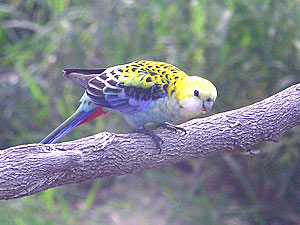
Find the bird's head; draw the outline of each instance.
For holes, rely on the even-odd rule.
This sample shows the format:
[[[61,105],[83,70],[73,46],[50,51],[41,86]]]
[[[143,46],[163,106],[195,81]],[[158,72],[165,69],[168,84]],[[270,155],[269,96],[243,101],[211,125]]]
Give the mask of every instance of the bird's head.
[[[209,80],[196,76],[188,76],[176,82],[175,87],[175,97],[179,104],[179,113],[181,117],[192,118],[196,117],[201,113],[208,112],[210,111],[215,101],[217,96],[217,92],[216,88]]]

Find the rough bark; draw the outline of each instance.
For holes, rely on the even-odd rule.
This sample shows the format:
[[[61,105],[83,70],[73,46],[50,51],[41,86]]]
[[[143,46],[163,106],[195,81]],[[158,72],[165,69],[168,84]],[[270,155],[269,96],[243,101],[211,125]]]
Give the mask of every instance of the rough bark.
[[[278,141],[280,135],[289,129],[300,124],[300,83],[257,103],[235,110],[221,113],[205,118],[192,120],[181,125],[188,131],[186,135],[159,128],[155,131],[164,141],[160,155],[151,138],[145,135],[133,133],[129,134],[114,134],[105,132],[89,137],[69,142],[54,144],[32,144],[17,146],[0,151],[0,199],[12,199],[30,195],[54,187],[72,183],[77,183],[99,177],[116,176],[131,173],[162,166],[174,164],[187,159],[200,157],[209,154],[227,151],[249,155],[256,155],[259,151],[251,150],[252,146],[263,141]]]

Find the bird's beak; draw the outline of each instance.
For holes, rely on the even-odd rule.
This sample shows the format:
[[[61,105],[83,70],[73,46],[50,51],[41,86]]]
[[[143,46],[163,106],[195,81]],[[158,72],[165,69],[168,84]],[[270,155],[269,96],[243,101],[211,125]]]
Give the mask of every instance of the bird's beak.
[[[203,100],[203,107],[205,111],[205,112],[209,112],[212,108],[214,103],[215,102],[211,100],[209,101],[205,100],[204,102]]]

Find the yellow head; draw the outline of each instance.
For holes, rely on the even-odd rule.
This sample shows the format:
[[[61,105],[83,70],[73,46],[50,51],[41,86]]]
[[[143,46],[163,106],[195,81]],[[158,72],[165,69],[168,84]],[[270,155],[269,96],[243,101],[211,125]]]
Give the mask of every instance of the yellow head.
[[[189,76],[177,81],[174,88],[175,92],[175,98],[179,104],[179,116],[189,118],[193,118],[197,116],[201,113],[210,111],[215,101],[217,96],[217,92],[216,88],[209,80],[196,76]]]

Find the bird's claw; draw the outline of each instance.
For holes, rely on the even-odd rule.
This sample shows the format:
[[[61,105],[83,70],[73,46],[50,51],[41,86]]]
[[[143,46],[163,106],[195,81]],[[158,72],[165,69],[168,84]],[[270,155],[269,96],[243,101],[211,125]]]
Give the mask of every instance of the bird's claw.
[[[137,129],[136,132],[138,133],[142,133],[148,135],[152,138],[155,143],[158,150],[159,150],[158,153],[160,154],[162,149],[161,146],[164,142],[162,139],[163,138],[161,138],[155,134],[153,130],[145,129],[147,128],[143,128],[141,129]]]
[[[142,133],[147,135],[151,137],[155,143],[158,150],[159,150],[158,153],[161,153],[162,148],[161,145],[165,142],[160,137],[155,134],[153,130],[150,130],[145,128],[141,128],[136,130],[137,133]],[[177,133],[179,129],[180,131],[184,132],[185,136],[187,133],[187,132],[184,128],[180,127],[178,127],[174,125],[167,123],[162,123],[157,126],[158,127],[159,127],[171,130]]]
[[[164,128],[175,132],[176,133],[177,133],[179,129],[181,131],[184,132],[184,136],[185,134],[186,136],[187,132],[184,128],[173,125],[169,123],[162,123],[160,124],[156,127]]]

